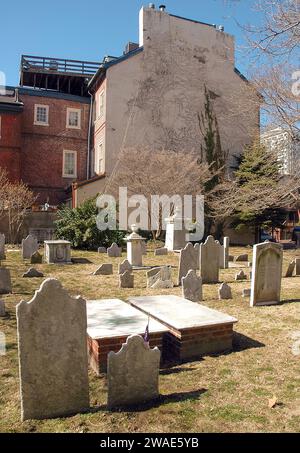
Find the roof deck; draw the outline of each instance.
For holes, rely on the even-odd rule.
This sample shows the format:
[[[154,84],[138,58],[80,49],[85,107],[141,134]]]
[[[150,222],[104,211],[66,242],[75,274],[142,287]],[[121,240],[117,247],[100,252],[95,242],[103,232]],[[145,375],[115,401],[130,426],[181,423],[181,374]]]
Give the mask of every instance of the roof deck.
[[[85,97],[88,93],[88,83],[100,66],[100,62],[94,62],[45,57],[22,55],[20,69],[20,87],[32,87],[38,89],[53,90]]]

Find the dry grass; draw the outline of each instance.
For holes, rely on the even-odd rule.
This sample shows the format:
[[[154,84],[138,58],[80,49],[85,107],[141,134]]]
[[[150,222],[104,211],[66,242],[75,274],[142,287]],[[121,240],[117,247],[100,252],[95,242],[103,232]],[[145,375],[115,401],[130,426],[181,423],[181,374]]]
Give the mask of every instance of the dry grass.
[[[217,285],[204,285],[204,299],[203,304],[237,317],[239,321],[235,328],[234,350],[230,353],[218,356],[205,356],[202,360],[178,365],[168,370],[161,370],[160,383],[161,403],[140,410],[125,412],[107,412],[106,407],[106,383],[104,375],[99,378],[90,371],[91,412],[63,419],[20,422],[20,415],[15,306],[22,299],[29,300],[43,279],[21,279],[21,275],[29,268],[29,264],[22,261],[19,252],[8,252],[4,264],[11,270],[13,283],[13,294],[1,297],[5,300],[8,315],[0,320],[0,331],[5,332],[7,343],[7,355],[0,358],[0,432],[244,432],[300,432],[300,357],[292,354],[292,333],[300,330],[300,276],[282,280],[282,304],[278,306],[249,308],[249,300],[241,297],[242,288],[249,287],[249,282],[234,282],[235,269],[221,271],[220,280],[232,283],[234,299],[229,301],[217,301]],[[59,278],[72,295],[82,294],[86,299],[111,297],[125,299],[130,295],[159,294],[153,290],[146,290],[145,271],[135,272],[135,289],[118,289],[117,266],[121,258],[110,259],[103,255],[91,252],[73,252],[74,257],[86,257],[93,264],[75,264],[71,266],[41,265],[36,266],[45,276]],[[144,259],[145,264],[170,264],[174,266],[174,282],[177,277],[178,255],[156,257],[150,252]],[[89,275],[99,264],[109,261],[114,262],[114,275],[106,277]],[[272,410],[268,406],[268,400],[276,395],[279,403]],[[285,269],[288,261],[297,255],[295,251],[285,252]],[[236,255],[252,249],[231,248],[231,253]],[[180,295],[180,288],[160,292]]]

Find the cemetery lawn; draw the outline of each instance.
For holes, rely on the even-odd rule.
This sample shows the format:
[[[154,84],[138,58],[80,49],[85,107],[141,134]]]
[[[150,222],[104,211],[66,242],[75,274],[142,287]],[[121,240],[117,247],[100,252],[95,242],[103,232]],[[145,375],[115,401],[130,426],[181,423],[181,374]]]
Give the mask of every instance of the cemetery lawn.
[[[300,356],[292,354],[292,347],[296,342],[300,343],[300,277],[282,278],[282,304],[276,306],[249,308],[249,298],[241,298],[242,288],[249,288],[249,281],[234,282],[234,276],[244,265],[240,263],[240,267],[220,271],[220,280],[228,282],[232,286],[233,300],[218,301],[217,285],[203,285],[203,304],[238,318],[239,323],[235,324],[234,348],[232,352],[217,356],[206,356],[199,360],[162,369],[160,373],[160,399],[154,404],[136,408],[126,412],[108,412],[106,408],[106,383],[105,374],[98,377],[90,370],[90,389],[91,411],[85,414],[78,414],[72,417],[40,421],[31,420],[21,423],[20,416],[19,387],[15,306],[21,299],[30,300],[44,279],[31,279],[21,278],[22,274],[31,267],[29,263],[22,261],[20,252],[8,251],[6,260],[1,263],[12,271],[13,294],[0,297],[6,303],[7,316],[0,319],[0,330],[6,334],[7,354],[0,357],[0,432],[206,432],[300,432]],[[127,256],[124,252],[122,258],[109,258],[105,255],[92,252],[72,251],[73,258],[85,258],[91,262],[64,266],[40,264],[33,266],[49,277],[57,277],[72,295],[81,295],[87,299],[116,298],[125,299],[130,296],[165,294],[181,295],[181,289],[177,287],[165,290],[147,290],[145,271],[135,271],[135,289],[118,289],[117,265]],[[150,251],[144,259],[145,265],[166,264],[173,265],[173,281],[177,281],[178,255],[172,254],[156,257]],[[94,276],[88,275],[104,262],[113,262],[114,276]],[[288,263],[297,256],[296,251],[284,251],[284,273]],[[230,254],[248,253],[251,261],[251,248],[231,247]],[[274,398],[274,408],[269,402]],[[249,267],[245,271],[249,277]]]

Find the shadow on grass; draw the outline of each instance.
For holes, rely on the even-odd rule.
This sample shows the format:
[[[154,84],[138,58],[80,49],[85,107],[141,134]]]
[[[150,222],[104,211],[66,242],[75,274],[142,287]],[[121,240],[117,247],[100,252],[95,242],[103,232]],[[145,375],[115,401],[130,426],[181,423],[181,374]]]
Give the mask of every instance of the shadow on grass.
[[[287,300],[282,300],[277,304],[275,305],[282,305],[290,303],[300,302],[300,299],[285,299]]]
[[[246,350],[248,349],[265,347],[265,344],[262,343],[247,336],[237,332],[234,332],[233,337],[233,352],[237,352]]]
[[[72,258],[71,260],[73,264],[93,264],[93,262],[86,258]]]
[[[199,399],[201,395],[207,392],[207,389],[204,388],[196,390],[187,392],[183,392],[173,393],[166,395],[160,395],[156,398],[146,403],[141,404],[122,407],[121,406],[117,408],[109,410],[106,405],[96,406],[91,408],[90,411],[92,413],[101,412],[99,411],[110,412],[141,412],[145,411],[161,406],[165,404],[175,403],[185,401],[195,401]]]
[[[197,369],[193,367],[189,368],[180,367],[166,368],[165,367],[160,370],[160,375],[166,375],[177,374],[183,372],[196,370]]]

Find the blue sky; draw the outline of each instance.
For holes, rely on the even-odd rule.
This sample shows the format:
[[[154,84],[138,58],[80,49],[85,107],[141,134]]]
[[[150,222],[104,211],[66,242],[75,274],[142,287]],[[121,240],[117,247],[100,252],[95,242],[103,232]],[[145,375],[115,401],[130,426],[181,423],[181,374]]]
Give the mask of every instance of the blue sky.
[[[149,1],[133,0],[88,0],[84,1],[72,0],[52,0],[48,2],[37,0],[13,0],[1,4],[0,11],[1,22],[0,31],[0,70],[6,74],[6,84],[11,85],[17,85],[19,80],[19,63],[21,54],[95,61],[101,61],[104,55],[121,55],[125,46],[128,41],[138,42],[138,14],[141,7],[148,5]],[[236,56],[236,65],[242,72],[247,73],[247,63],[238,48],[244,44],[243,32],[235,22],[256,24],[259,19],[252,9],[254,0],[167,0],[159,2],[154,2],[158,8],[161,3],[165,3],[170,13],[197,20],[219,25],[223,24],[227,32],[235,35],[237,47]]]

